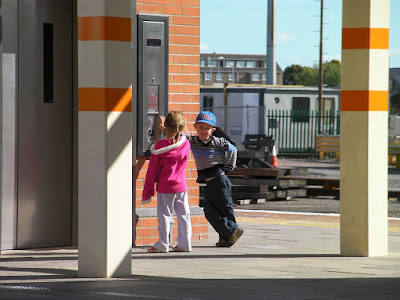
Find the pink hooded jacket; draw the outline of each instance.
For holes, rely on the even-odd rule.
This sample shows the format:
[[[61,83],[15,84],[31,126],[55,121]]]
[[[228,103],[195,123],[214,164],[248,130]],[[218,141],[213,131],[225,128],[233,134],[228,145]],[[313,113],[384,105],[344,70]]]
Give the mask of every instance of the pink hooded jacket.
[[[167,193],[174,193],[183,192],[187,190],[185,170],[189,156],[190,148],[189,142],[183,134],[177,143],[173,144],[173,139],[168,139],[160,140],[151,146],[150,150],[152,154],[150,160],[149,166],[146,175],[142,198],[142,202],[146,203],[150,202],[151,198],[154,194],[154,184],[157,183],[156,188],[156,192]]]

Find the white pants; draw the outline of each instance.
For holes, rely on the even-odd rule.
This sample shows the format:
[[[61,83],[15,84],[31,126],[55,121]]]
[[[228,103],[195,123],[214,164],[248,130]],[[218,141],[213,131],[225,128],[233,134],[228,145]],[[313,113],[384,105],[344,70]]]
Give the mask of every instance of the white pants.
[[[191,240],[192,230],[190,216],[190,210],[189,208],[187,191],[179,193],[157,193],[157,212],[159,227],[158,225],[159,241],[154,244],[155,248],[163,252],[169,252],[169,235],[171,227],[170,223],[173,216],[173,210],[174,208],[178,221],[178,227],[177,246],[184,251],[191,251]]]

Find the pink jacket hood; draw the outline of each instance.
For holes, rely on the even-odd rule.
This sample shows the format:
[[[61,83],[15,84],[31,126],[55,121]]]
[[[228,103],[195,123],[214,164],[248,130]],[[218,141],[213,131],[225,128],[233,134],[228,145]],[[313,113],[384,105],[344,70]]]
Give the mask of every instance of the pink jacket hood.
[[[154,144],[150,147],[151,154],[156,155],[160,157],[171,159],[178,161],[182,160],[187,154],[185,150],[186,141],[186,137],[183,135],[177,143],[173,144],[171,144],[171,139],[165,140],[161,140]]]

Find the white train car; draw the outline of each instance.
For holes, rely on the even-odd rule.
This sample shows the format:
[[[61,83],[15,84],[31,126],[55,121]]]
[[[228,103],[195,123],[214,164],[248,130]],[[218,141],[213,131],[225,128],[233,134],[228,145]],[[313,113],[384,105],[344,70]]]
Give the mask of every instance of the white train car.
[[[221,127],[232,139],[239,143],[243,142],[246,134],[260,134],[273,135],[274,139],[278,140],[281,151],[303,148],[311,149],[315,143],[315,130],[320,134],[334,134],[331,128],[338,127],[337,119],[319,120],[317,125],[311,123],[312,118],[319,110],[320,104],[318,87],[290,86],[228,85],[225,89],[221,86],[201,86],[200,91],[201,103],[201,109],[213,111],[217,118],[217,126]],[[334,88],[323,88],[322,109],[325,115],[334,116],[340,108],[340,89]],[[319,126],[316,130],[315,126]]]

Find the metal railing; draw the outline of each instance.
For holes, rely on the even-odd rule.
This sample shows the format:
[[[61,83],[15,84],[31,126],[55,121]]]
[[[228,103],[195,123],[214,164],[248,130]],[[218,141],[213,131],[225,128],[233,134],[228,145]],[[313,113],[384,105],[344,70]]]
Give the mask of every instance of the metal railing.
[[[331,111],[304,111],[282,110],[270,110],[266,112],[266,135],[273,135],[273,136],[279,149],[279,155],[311,155],[316,154],[316,135],[340,135],[340,115],[339,111],[335,112]]]
[[[331,111],[305,111],[283,110],[265,110],[265,106],[239,106],[237,107],[203,107],[202,110],[210,110],[216,115],[217,121],[217,126],[223,129],[233,140],[239,144],[243,143],[247,134],[264,134],[268,136],[273,136],[279,155],[297,156],[306,155],[316,155],[316,135],[340,135],[340,113]]]

